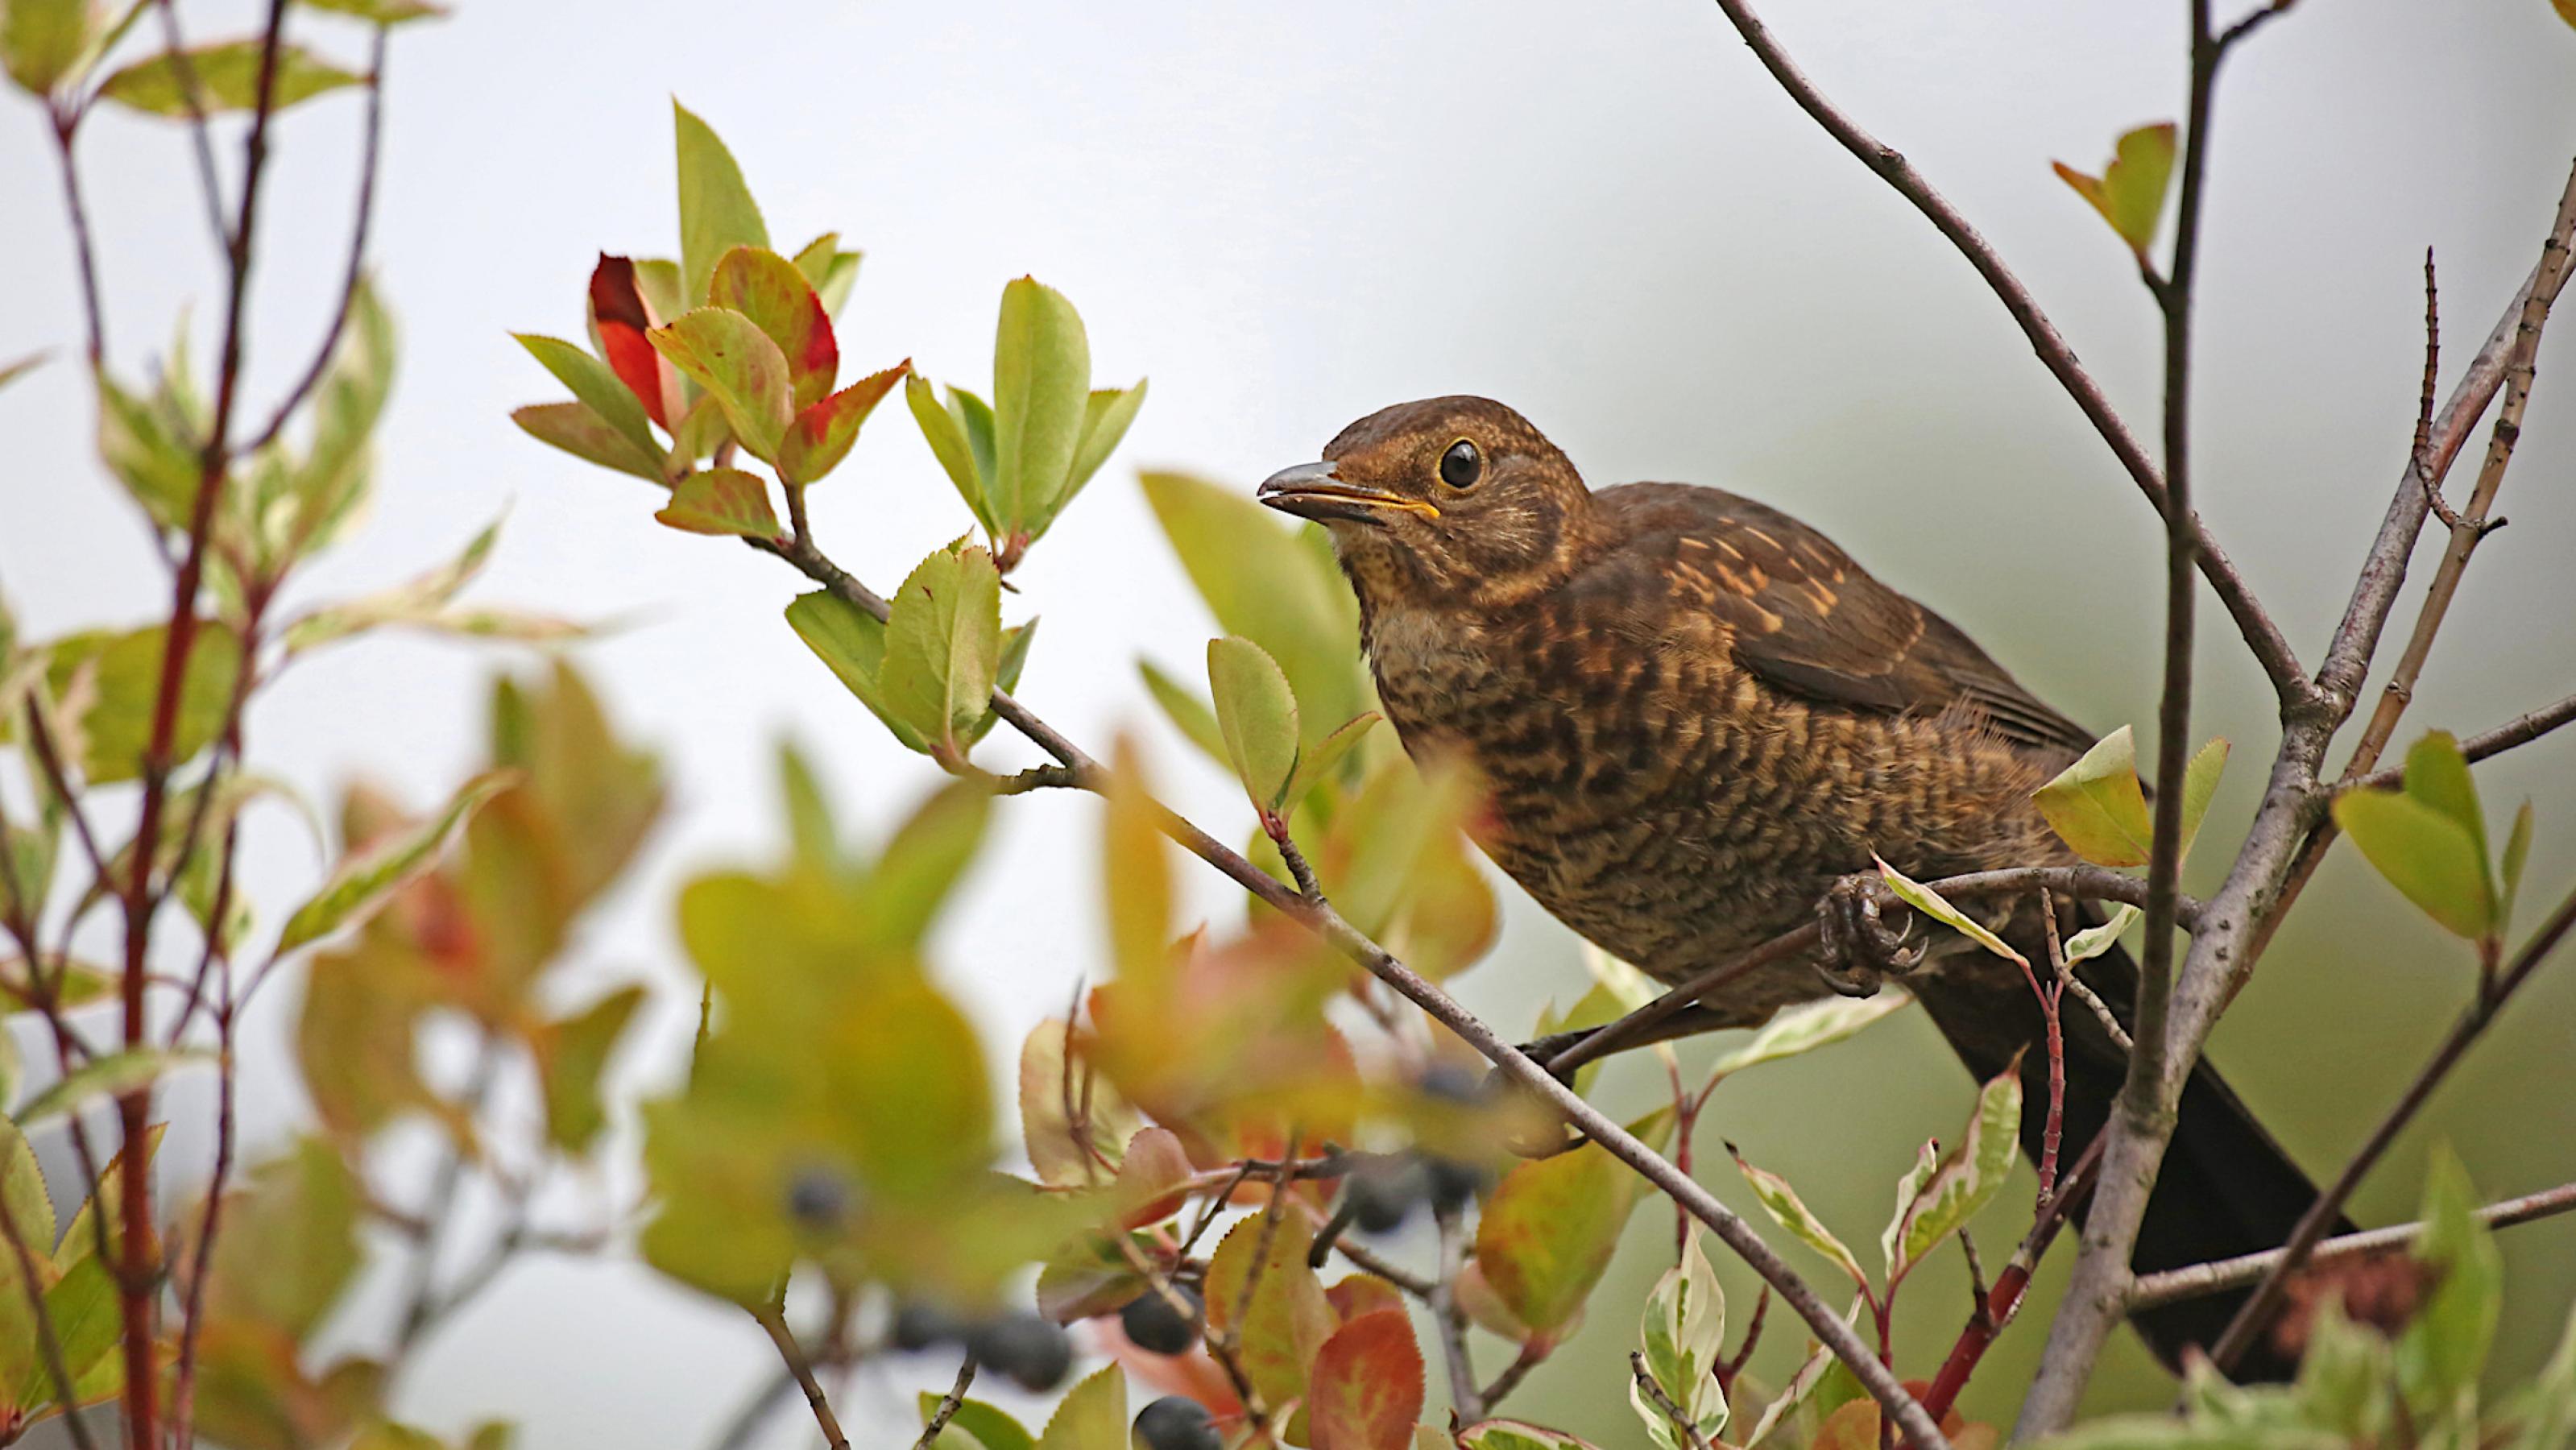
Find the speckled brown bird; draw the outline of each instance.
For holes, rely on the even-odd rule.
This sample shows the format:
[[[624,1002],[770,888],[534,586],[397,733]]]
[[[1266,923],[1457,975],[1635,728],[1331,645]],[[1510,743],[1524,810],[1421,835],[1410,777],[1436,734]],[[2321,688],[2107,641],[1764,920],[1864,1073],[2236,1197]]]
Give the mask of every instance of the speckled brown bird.
[[[1414,756],[1463,756],[1490,794],[1476,835],[1490,857],[1548,910],[1591,941],[1665,982],[1678,981],[1826,912],[1838,944],[1873,931],[1840,881],[1871,869],[1873,853],[1916,878],[2075,860],[2038,815],[2030,794],[2093,742],[2092,735],[2037,699],[1950,622],[1873,578],[1824,535],[1773,508],[1716,488],[1642,482],[1590,491],[1572,463],[1520,414],[1485,398],[1443,397],[1389,407],[1343,429],[1318,462],[1284,470],[1261,486],[1265,504],[1325,526],[1360,603],[1364,642],[1387,715]],[[2204,1063],[2186,1091],[2175,1145],[2150,1205],[2135,1264],[2143,1272],[2277,1246],[2315,1195],[2308,1181]],[[2041,1039],[2042,1016],[2016,966],[1920,929],[1906,982],[1971,1071],[1989,1077]],[[1876,962],[1847,946],[1741,976],[1702,1004],[1701,1027],[1752,1027],[1790,1003],[1872,986]],[[2122,1078],[2122,1052],[2086,1011],[2068,1010],[2067,1161],[2102,1127]],[[2219,1295],[2142,1315],[2139,1328],[2170,1364],[2185,1345],[2213,1340],[2237,1301]],[[2086,979],[2122,1012],[2134,994],[2135,966],[2117,951],[2086,965]],[[2035,903],[1994,926],[2039,958]],[[2023,1058],[2033,1104],[2046,1100],[2044,1052]],[[2024,1115],[2024,1146],[2036,1155],[2043,1113]],[[2282,1375],[2287,1364],[2247,1364],[2240,1370]]]

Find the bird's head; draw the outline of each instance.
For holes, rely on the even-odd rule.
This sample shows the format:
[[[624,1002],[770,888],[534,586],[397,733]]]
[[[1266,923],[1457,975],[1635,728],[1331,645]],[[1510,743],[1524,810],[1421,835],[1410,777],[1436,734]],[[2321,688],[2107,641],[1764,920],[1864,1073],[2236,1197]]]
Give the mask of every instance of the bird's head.
[[[1574,570],[1587,539],[1591,499],[1579,474],[1563,454],[1516,411],[1485,398],[1452,396],[1394,405],[1349,425],[1325,447],[1324,460],[1282,470],[1262,484],[1258,497],[1267,506],[1326,525],[1340,560],[1366,604],[1443,603],[1491,607],[1546,590]]]

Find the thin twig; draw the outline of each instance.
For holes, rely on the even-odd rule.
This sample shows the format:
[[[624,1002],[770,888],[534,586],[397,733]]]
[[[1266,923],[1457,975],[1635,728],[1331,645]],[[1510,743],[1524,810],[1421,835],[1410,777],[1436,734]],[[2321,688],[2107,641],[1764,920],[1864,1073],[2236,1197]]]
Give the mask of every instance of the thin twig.
[[[2538,739],[2576,719],[2576,695],[2572,695],[2458,742],[2465,758],[2472,764]],[[2402,767],[2390,767],[2359,777],[2341,780],[2334,789],[2336,794],[2355,789],[2393,789],[2402,784]]]
[[[1648,1371],[1642,1351],[1631,1351],[1629,1357],[1635,1382],[1639,1389],[1667,1418],[1676,1432],[1692,1450],[1710,1450],[1709,1442],[1686,1413],[1667,1394]]]
[[[2263,1284],[2239,1309],[2210,1353],[2212,1362],[2223,1370],[2245,1351],[2278,1306],[2289,1278],[2338,1219],[2344,1204],[2465,1053],[2492,1024],[2507,1001],[2529,979],[2576,923],[2576,892],[2571,892],[2496,979],[2493,990],[2479,992],[2438,1048],[2334,1181],[2300,1219]]]
[[[414,1253],[402,1299],[405,1305],[387,1365],[388,1376],[398,1369],[438,1314],[437,1271],[442,1245],[442,1231],[453,1216],[453,1208],[464,1183],[465,1155],[462,1145],[450,1139],[418,1216],[426,1228]],[[478,1113],[494,1087],[501,1063],[501,1038],[487,1031],[482,1036],[460,1102],[468,1117]]]
[[[74,144],[78,116],[56,109],[52,124],[68,215],[73,234],[76,268],[79,276],[86,328],[87,358],[94,373],[105,366],[105,339],[103,314],[91,228],[75,161]]]
[[[1454,1414],[1460,1423],[1472,1423],[1485,1417],[1486,1405],[1476,1383],[1467,1337],[1468,1321],[1454,1290],[1464,1264],[1465,1241],[1457,1213],[1435,1205],[1435,1220],[1438,1236],[1439,1271],[1430,1314],[1441,1342]]]
[[[976,1376],[978,1366],[973,1354],[968,1354],[963,1358],[953,1386],[934,1408],[914,1446],[914,1450],[931,1450],[949,1421],[963,1404]]]
[[[816,1378],[811,1365],[786,1322],[781,1308],[773,1304],[752,1312],[768,1335],[788,1370],[804,1394],[830,1450],[847,1450],[849,1443],[838,1422],[824,1390]]]
[[[2427,506],[2449,527],[2458,528],[2462,517],[2445,500],[2431,470],[2427,465],[2437,396],[2440,348],[2437,273],[2433,248],[2427,247],[2425,255],[2425,352],[2418,412],[2409,454],[2413,472],[2422,480],[2427,493]]]
[[[172,68],[190,124],[193,152],[199,173],[200,189],[217,254],[228,254],[233,241],[224,215],[224,205],[207,114],[195,65],[180,30],[175,0],[157,0],[165,39],[165,55]]]
[[[2065,1094],[2065,1054],[2060,1007],[2065,984],[2072,976],[2062,945],[2052,896],[2044,891],[2037,893],[2045,930],[2046,957],[2052,982],[2044,989],[2027,961],[2022,962],[2025,978],[2039,1003],[2044,1023],[2048,1073],[2048,1097],[2043,1124],[2042,1150],[2037,1168],[2038,1202],[2043,1209],[2054,1195],[2063,1129]]]
[[[1506,1397],[1519,1387],[1528,1374],[1547,1358],[1554,1348],[1553,1341],[1543,1336],[1534,1336],[1522,1344],[1514,1359],[1481,1391],[1480,1400],[1487,1414]]]
[[[196,1261],[186,1287],[178,1358],[173,1378],[171,1424],[178,1450],[190,1450],[195,1441],[194,1404],[200,1342],[214,1262],[213,1254],[222,1225],[222,1212],[234,1163],[237,1138],[236,1088],[238,1064],[234,1054],[235,1016],[227,1007],[218,1014],[219,1061],[216,1157],[208,1183],[195,1252]],[[219,938],[228,893],[219,889],[214,931]],[[223,872],[229,883],[232,843],[228,842]],[[230,975],[228,962],[224,972],[228,984]]]
[[[2139,1276],[2131,1289],[2129,1304],[2133,1312],[2242,1287],[2267,1277],[2288,1255],[2286,1247]],[[2576,1211],[2576,1182],[2536,1193],[2491,1204],[2476,1210],[2476,1218],[2490,1227],[2506,1227]],[[2412,1222],[2323,1239],[2312,1246],[2306,1258],[2310,1264],[2408,1245],[2429,1228],[2424,1222]]]

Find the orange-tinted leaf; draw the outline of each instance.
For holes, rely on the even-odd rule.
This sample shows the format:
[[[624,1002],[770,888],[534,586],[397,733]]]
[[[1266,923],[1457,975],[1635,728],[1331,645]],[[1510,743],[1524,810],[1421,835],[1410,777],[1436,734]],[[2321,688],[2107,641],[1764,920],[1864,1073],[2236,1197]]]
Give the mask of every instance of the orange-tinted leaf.
[[[782,533],[761,478],[746,471],[732,468],[713,468],[690,473],[675,484],[670,502],[655,514],[656,520],[678,530],[703,534],[775,539]]]
[[[1137,1228],[1161,1221],[1178,1211],[1185,1197],[1180,1188],[1192,1176],[1193,1166],[1179,1138],[1166,1128],[1146,1126],[1128,1140],[1115,1183],[1121,1204],[1120,1227]]]
[[[647,339],[646,333],[659,323],[638,286],[632,259],[601,253],[588,285],[592,321],[603,353],[612,370],[633,391],[654,423],[670,429],[680,412],[678,374]]]
[[[800,410],[781,443],[778,464],[783,480],[800,485],[816,482],[836,468],[847,455],[863,422],[879,401],[910,371],[909,358],[892,368],[868,376]]]
[[[1642,1181],[1594,1142],[1575,1150],[1515,1166],[1487,1200],[1477,1227],[1476,1260],[1488,1285],[1509,1315],[1539,1333],[1552,1333],[1570,1325],[1606,1269],[1621,1232],[1642,1192]],[[1659,1110],[1630,1129],[1657,1148],[1672,1125],[1668,1110]]]
[[[1407,1316],[1400,1309],[1366,1314],[1343,1325],[1327,1339],[1316,1356],[1307,1405],[1313,1450],[1407,1450],[1424,1400],[1423,1361]]]
[[[1305,1396],[1315,1356],[1336,1327],[1336,1315],[1307,1259],[1312,1236],[1301,1213],[1283,1212],[1266,1234],[1264,1214],[1255,1213],[1234,1224],[1211,1258],[1203,1290],[1208,1324],[1218,1334],[1240,1324],[1238,1354],[1246,1377],[1266,1404],[1279,1405]],[[1259,1252],[1266,1236],[1269,1253]]]
[[[1120,739],[1114,753],[1115,769],[1107,791],[1105,864],[1113,962],[1120,980],[1153,984],[1166,977],[1170,959],[1172,891],[1168,853],[1158,825],[1157,811],[1142,775],[1141,755],[1131,740]]]
[[[1401,1312],[1405,1306],[1400,1292],[1387,1281],[1368,1274],[1354,1272],[1326,1289],[1327,1298],[1344,1324],[1370,1314],[1391,1310]]]
[[[2114,158],[2098,178],[2078,172],[2061,163],[2052,163],[2058,175],[2093,206],[2132,249],[2142,255],[2155,239],[2174,162],[2177,128],[2171,123],[2160,123],[2130,130],[2118,139]]]
[[[743,314],[773,340],[789,367],[792,407],[800,410],[821,400],[830,392],[837,373],[838,351],[831,321],[820,299],[793,262],[761,247],[739,246],[723,254],[714,270],[709,297],[710,305]]]

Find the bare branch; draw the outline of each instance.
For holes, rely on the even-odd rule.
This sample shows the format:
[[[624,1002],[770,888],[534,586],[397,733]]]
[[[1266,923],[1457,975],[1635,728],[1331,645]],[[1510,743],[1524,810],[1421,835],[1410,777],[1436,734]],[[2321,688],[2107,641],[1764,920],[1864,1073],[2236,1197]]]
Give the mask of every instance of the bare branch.
[[[2135,1281],[2128,1303],[2133,1312],[2242,1287],[2267,1277],[2287,1256],[2286,1247],[2141,1276]],[[2491,1204],[2477,1210],[2477,1217],[2490,1227],[2508,1227],[2576,1210],[2576,1182],[2536,1193]],[[2412,1222],[2325,1239],[2312,1246],[2307,1259],[2312,1263],[2408,1245],[2428,1228],[2423,1222]]]
[[[2464,758],[2474,763],[2534,741],[2576,719],[2576,695],[2572,695],[2459,742]],[[2336,794],[2355,789],[2394,789],[2402,783],[2402,767],[2393,766],[2355,778],[2347,778],[2336,785]]]
[[[1665,1415],[1675,1431],[1692,1450],[1710,1450],[1708,1439],[1701,1434],[1686,1412],[1671,1399],[1647,1370],[1642,1351],[1631,1351],[1629,1358],[1634,1380],[1640,1391]]]
[[[753,1316],[767,1333],[791,1375],[804,1394],[830,1450],[848,1450],[849,1443],[807,1358],[785,1321],[782,1309],[773,1305],[755,1311]]]
[[[1439,1268],[1431,1315],[1443,1347],[1453,1412],[1461,1422],[1473,1422],[1485,1417],[1486,1405],[1476,1383],[1467,1340],[1468,1319],[1457,1301],[1454,1286],[1463,1268],[1465,1244],[1456,1212],[1435,1206],[1435,1218],[1439,1240]]]
[[[975,1358],[970,1354],[964,1357],[952,1387],[938,1403],[925,1423],[924,1430],[915,1443],[914,1450],[931,1450],[949,1421],[962,1405],[979,1369]]]

